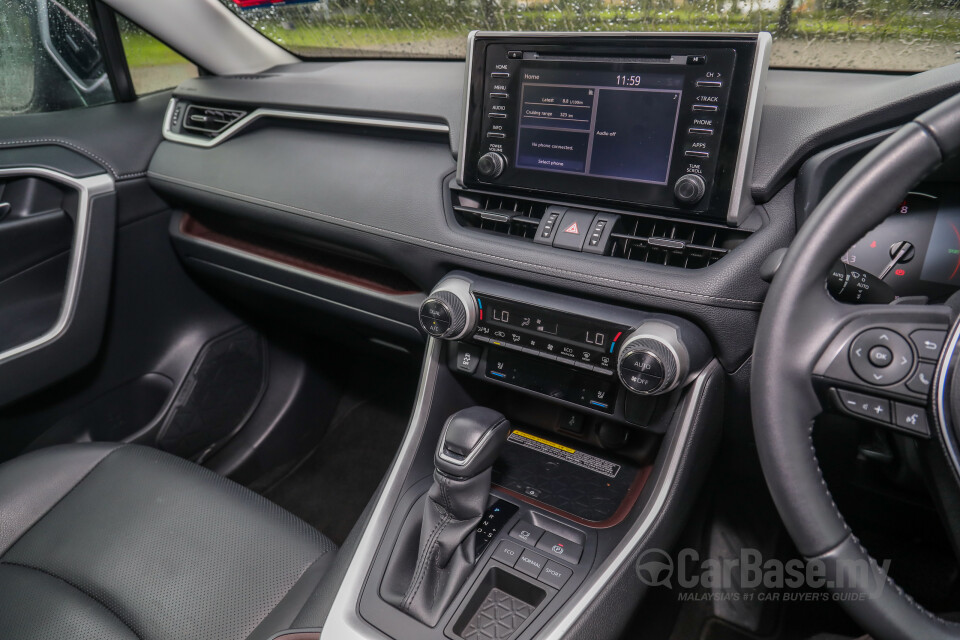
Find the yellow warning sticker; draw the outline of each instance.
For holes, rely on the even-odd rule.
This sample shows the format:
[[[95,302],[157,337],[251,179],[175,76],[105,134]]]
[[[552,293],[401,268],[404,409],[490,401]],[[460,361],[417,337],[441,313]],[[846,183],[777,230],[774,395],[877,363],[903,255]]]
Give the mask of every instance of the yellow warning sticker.
[[[549,456],[578,466],[603,475],[610,478],[615,478],[621,469],[621,465],[603,459],[518,430],[514,430],[508,437],[508,441]]]
[[[569,453],[576,453],[576,450],[570,448],[524,432],[518,430],[514,430],[512,435],[514,435],[534,441]]]

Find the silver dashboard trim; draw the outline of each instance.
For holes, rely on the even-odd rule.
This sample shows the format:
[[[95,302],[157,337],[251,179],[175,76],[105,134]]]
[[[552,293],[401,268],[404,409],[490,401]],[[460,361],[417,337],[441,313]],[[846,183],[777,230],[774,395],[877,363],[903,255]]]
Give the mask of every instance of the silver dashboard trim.
[[[91,221],[91,201],[95,196],[114,192],[114,182],[110,176],[105,173],[83,178],[76,178],[57,171],[38,167],[0,168],[0,179],[12,177],[35,176],[65,185],[77,191],[79,195],[72,247],[63,299],[58,317],[53,326],[42,335],[0,353],[0,364],[41,348],[59,339],[67,329],[74,316],[79,296],[79,285],[87,251]]]
[[[679,471],[687,441],[699,403],[700,396],[712,369],[720,365],[715,360],[698,375],[685,398],[681,418],[669,443],[663,472],[659,475],[654,490],[637,519],[622,540],[600,566],[586,580],[537,637],[541,640],[560,640],[565,636],[618,570],[630,560],[630,556],[649,532],[660,515]]]
[[[321,632],[321,640],[344,640],[348,639],[389,640],[388,637],[361,619],[357,610],[360,597],[369,571],[395,505],[400,496],[403,479],[410,468],[414,457],[421,442],[432,400],[440,364],[441,341],[429,337],[425,354],[413,412],[397,457],[389,471],[383,489],[362,535]]]
[[[759,135],[763,96],[765,92],[772,42],[772,36],[766,32],[759,32],[757,41],[757,45],[744,119],[737,161],[735,165],[727,217],[727,222],[732,226],[738,226],[741,215],[747,213],[754,204],[751,193],[753,169]]]
[[[470,106],[470,96],[472,84],[474,43],[477,35],[485,33],[474,29],[468,34],[465,67],[464,87],[462,93],[462,108],[461,137],[457,151],[457,159],[456,180],[460,186],[465,187],[464,180],[465,160],[468,132],[467,126],[469,118]]]
[[[476,37],[514,36],[532,39],[554,37],[683,37],[711,39],[749,35],[757,35],[757,45],[754,60],[737,161],[735,168],[726,220],[729,225],[737,226],[741,213],[752,206],[750,187],[759,133],[761,102],[766,83],[772,40],[771,35],[765,31],[757,34],[721,33],[672,32],[666,33],[648,32],[495,32],[473,31],[468,34],[465,80],[463,95],[463,115],[460,144],[458,150],[456,180],[464,188],[465,154],[467,141],[474,44]]]
[[[256,108],[212,138],[205,138],[173,132],[171,124],[174,108],[178,102],[189,102],[176,98],[171,98],[164,116],[162,132],[166,140],[204,148],[211,148],[220,144],[233,137],[258,120],[269,117],[283,119],[369,127],[446,134],[450,132],[447,124],[398,119],[343,115],[329,113],[297,111],[267,108]]]
[[[403,478],[409,469],[417,449],[421,444],[440,364],[441,341],[431,338],[428,344],[412,417],[396,460],[390,469],[383,490],[365,528],[322,630],[321,640],[388,640],[387,636],[361,619],[358,612],[359,599],[371,565],[399,495]],[[548,624],[537,638],[557,640],[563,637],[650,531],[663,509],[680,468],[686,444],[704,387],[712,369],[719,365],[714,361],[696,377],[685,399],[676,428],[672,430],[665,459],[663,472],[659,475],[652,493],[637,519],[621,542]]]

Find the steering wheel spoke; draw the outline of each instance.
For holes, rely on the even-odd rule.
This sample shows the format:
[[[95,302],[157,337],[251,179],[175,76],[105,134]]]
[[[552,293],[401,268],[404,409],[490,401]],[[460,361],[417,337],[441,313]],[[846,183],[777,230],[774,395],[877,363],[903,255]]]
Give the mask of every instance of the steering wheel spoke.
[[[932,433],[927,408],[937,363],[949,330],[951,317],[949,308],[942,306],[895,305],[870,305],[842,309],[833,318],[836,327],[813,368],[814,385],[823,406],[918,437],[929,438]]]

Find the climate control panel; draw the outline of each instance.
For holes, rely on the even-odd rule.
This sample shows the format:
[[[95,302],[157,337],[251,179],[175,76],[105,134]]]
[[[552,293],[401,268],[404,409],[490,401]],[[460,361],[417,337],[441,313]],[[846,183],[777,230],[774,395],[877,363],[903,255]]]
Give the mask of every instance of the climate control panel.
[[[666,394],[685,384],[712,356],[707,339],[697,327],[683,319],[587,301],[460,273],[445,278],[424,301],[419,312],[423,331],[436,338],[460,342],[455,368],[492,382],[509,385],[604,414],[616,414],[624,396],[653,396]]]

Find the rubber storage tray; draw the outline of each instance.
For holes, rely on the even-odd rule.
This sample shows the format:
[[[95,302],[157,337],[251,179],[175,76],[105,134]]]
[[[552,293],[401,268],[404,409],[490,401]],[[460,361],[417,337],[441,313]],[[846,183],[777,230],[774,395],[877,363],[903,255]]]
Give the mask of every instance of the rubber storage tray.
[[[454,634],[465,640],[509,640],[517,633],[547,595],[543,589],[517,576],[494,567],[488,571],[452,629]]]

